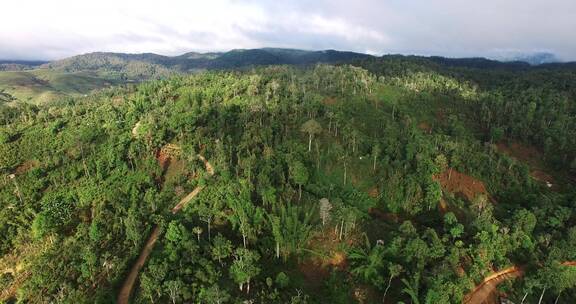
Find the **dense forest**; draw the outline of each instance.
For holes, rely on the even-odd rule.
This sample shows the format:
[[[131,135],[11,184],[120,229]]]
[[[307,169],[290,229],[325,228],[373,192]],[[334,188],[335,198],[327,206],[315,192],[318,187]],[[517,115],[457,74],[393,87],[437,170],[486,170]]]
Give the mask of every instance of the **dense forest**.
[[[201,72],[208,70],[243,69],[268,65],[308,65],[320,63],[334,64],[355,59],[365,59],[373,56],[360,53],[333,50],[315,51],[275,48],[262,48],[258,49],[238,49],[225,52],[199,53],[191,52],[176,56],[165,56],[152,53],[137,54],[98,52],[79,55],[50,62],[34,61],[0,61],[0,94],[9,94],[10,99],[0,97],[0,101],[18,101],[39,104],[58,102],[69,97],[78,98],[98,90],[121,84],[140,82],[153,79],[163,79],[178,75]]]
[[[330,65],[256,67],[239,71],[223,70],[184,75],[106,89],[82,98],[67,98],[45,105],[18,103],[0,107],[0,302],[13,303],[493,303],[505,298],[515,303],[574,303],[576,299],[576,153],[576,69],[570,65],[529,66],[516,63],[487,66],[481,62],[418,57],[386,56]]]

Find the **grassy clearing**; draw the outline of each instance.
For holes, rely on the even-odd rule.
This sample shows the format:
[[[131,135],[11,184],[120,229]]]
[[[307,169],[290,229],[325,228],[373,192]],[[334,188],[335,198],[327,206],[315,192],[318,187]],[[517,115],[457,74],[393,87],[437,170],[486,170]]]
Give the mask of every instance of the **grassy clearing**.
[[[0,90],[4,90],[16,98],[20,101],[40,104],[58,100],[67,96],[81,96],[95,90],[111,86],[120,82],[104,75],[92,72],[84,72],[70,73],[39,69],[28,71],[6,71],[0,72]]]

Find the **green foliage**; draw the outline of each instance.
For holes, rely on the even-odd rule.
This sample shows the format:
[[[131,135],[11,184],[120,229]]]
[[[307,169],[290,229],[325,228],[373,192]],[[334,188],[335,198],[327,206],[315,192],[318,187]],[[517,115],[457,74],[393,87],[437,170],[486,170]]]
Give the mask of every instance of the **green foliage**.
[[[385,265],[385,261],[384,257],[385,253],[384,247],[380,245],[371,246],[367,236],[366,237],[366,243],[364,248],[356,248],[352,250],[348,256],[352,263],[352,274],[353,274],[365,282],[377,286],[382,286],[384,279],[382,275]]]
[[[257,265],[258,260],[260,259],[260,255],[256,252],[243,248],[237,248],[234,255],[234,260],[230,268],[230,276],[240,287],[240,289],[242,292],[244,284],[248,284],[248,290],[249,292],[250,281],[260,273],[261,269]]]
[[[222,263],[222,259],[229,257],[232,252],[232,244],[230,241],[220,234],[218,234],[213,240],[213,244],[211,253],[213,258],[217,259],[220,263]]]
[[[447,65],[434,59],[387,57],[349,64],[295,68],[279,66],[241,71],[206,72],[101,91],[89,96],[36,106],[20,103],[0,107],[0,249],[5,262],[14,259],[29,276],[20,282],[20,270],[0,284],[21,282],[17,302],[107,303],[114,300],[119,286],[141,251],[150,232],[159,231],[157,242],[139,275],[133,298],[134,303],[194,302],[233,303],[251,300],[264,303],[353,302],[352,290],[368,289],[370,297],[391,302],[410,299],[412,303],[457,303],[493,270],[515,265],[526,265],[525,281],[500,286],[517,301],[529,290],[528,300],[535,303],[545,287],[544,302],[574,298],[573,271],[562,262],[576,260],[576,236],[573,187],[570,183],[574,150],[573,71],[548,68],[497,69]],[[331,277],[311,278],[305,269],[310,259],[326,266],[334,252],[347,253],[350,267],[312,270]],[[539,161],[503,155],[500,140],[534,145]],[[193,189],[201,189],[183,211],[173,214],[170,210]],[[549,174],[555,184],[550,188],[530,176],[536,169]],[[125,59],[103,63],[106,69],[126,69]],[[216,172],[210,177],[198,155],[205,157]],[[142,66],[133,66],[136,74],[162,72]],[[377,244],[357,242],[364,232]],[[252,56],[240,51],[231,57]],[[40,76],[54,80],[47,72]]]
[[[285,288],[289,286],[290,282],[290,280],[288,276],[283,272],[279,272],[276,277],[274,282],[280,287],[278,288]]]

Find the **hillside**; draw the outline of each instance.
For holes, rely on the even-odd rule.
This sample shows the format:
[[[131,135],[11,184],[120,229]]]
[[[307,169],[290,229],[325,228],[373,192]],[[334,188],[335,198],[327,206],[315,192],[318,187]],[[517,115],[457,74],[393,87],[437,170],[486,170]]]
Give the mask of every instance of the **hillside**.
[[[41,69],[33,70],[11,71],[0,72],[0,90],[12,96],[16,101],[37,104],[49,103],[66,100],[69,97],[75,97],[84,96],[94,90],[105,88],[123,82],[106,75],[88,71],[82,72],[65,72]]]
[[[44,64],[49,63],[46,61],[36,61],[16,60],[0,60],[0,71],[19,71],[32,69]]]
[[[572,303],[576,296],[576,272],[568,261],[576,260],[575,178],[576,174],[576,70],[569,66],[557,67],[492,66],[483,60],[459,61],[420,57],[386,56],[362,58],[345,63],[213,71],[144,82],[133,86],[115,87],[50,105],[0,105],[0,227],[0,301],[88,303],[242,302],[277,303],[458,303],[471,298],[475,301],[506,298],[514,302],[541,303]],[[217,61],[224,66],[257,57],[260,64],[343,59],[342,54],[259,50],[206,55],[186,54],[187,60]],[[14,81],[40,87],[68,81],[50,74],[65,65],[11,75]],[[490,281],[495,272],[521,264],[523,279]],[[153,55],[140,55],[140,60],[156,64],[165,59]],[[105,59],[112,70],[129,60]],[[59,77],[75,73],[89,73],[70,69]],[[62,86],[59,91],[81,89]]]
[[[263,48],[265,49],[238,50],[222,53],[188,53],[178,56],[170,57],[150,53],[140,54],[106,53],[102,52],[85,54],[51,62],[0,61],[0,88],[20,101],[38,104],[57,101],[67,97],[80,96],[117,84],[133,83],[153,79],[166,78],[174,75],[193,73],[204,70],[245,68],[266,65],[306,65],[320,63],[334,63],[369,57],[368,55],[358,53],[334,51],[309,51],[286,49]]]
[[[0,65],[0,89],[22,101],[38,104],[57,101],[70,96],[82,96],[96,90],[103,89],[113,85],[139,82],[152,79],[167,78],[175,75],[195,73],[209,70],[246,69],[269,65],[290,65],[303,66],[321,63],[333,64],[365,61],[400,62],[417,70],[423,69],[436,71],[449,70],[458,73],[462,70],[473,70],[467,73],[467,77],[475,78],[487,74],[486,78],[493,77],[492,70],[502,71],[499,76],[507,75],[512,78],[515,72],[543,70],[573,70],[573,63],[555,63],[532,66],[524,62],[503,62],[481,58],[456,58],[386,55],[380,58],[364,54],[332,50],[318,51],[308,51],[291,49],[263,48],[261,49],[233,50],[228,52],[198,53],[193,52],[171,57],[149,53],[139,54],[107,53],[102,52],[85,54],[47,63],[41,62],[6,62]],[[494,85],[499,85],[500,78],[493,78]],[[392,69],[385,73],[396,73]]]
[[[334,63],[369,57],[368,55],[358,53],[329,50],[325,51],[309,51],[290,49],[264,48],[260,49],[242,49],[219,53],[188,53],[178,56],[169,57],[150,53],[140,54],[106,53],[93,53],[80,55],[46,64],[42,66],[44,68],[62,70],[70,72],[81,71],[111,71],[125,74],[126,78],[134,79],[163,77],[175,72],[189,72],[198,70],[223,69],[269,65],[291,64],[289,65],[324,63]]]

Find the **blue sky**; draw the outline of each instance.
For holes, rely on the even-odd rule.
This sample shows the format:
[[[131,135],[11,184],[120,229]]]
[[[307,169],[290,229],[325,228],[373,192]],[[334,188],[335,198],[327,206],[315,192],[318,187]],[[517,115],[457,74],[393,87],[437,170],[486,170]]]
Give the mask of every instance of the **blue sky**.
[[[134,53],[151,52],[168,55],[175,55],[191,51],[223,51],[237,48],[282,47],[309,49],[337,49],[379,54],[395,53],[450,56],[455,57],[478,56],[495,57],[518,53],[551,52],[565,60],[576,60],[576,0],[362,0],[348,1],[340,0],[294,1],[266,0],[212,0],[208,1],[186,0],[108,0],[90,1],[68,0],[19,0],[2,3],[3,16],[0,20],[0,59],[57,59],[88,52],[99,51],[129,52]]]

